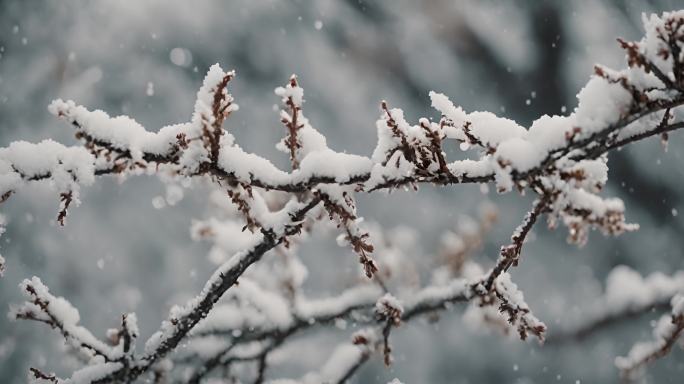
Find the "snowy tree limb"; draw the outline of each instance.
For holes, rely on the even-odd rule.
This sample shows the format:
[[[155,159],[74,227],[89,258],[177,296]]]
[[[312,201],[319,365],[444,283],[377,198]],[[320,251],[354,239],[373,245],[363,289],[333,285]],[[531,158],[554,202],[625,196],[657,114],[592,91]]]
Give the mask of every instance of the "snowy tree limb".
[[[671,349],[679,339],[684,331],[684,296],[679,294],[672,299],[671,303],[672,309],[671,314],[663,316],[654,329],[654,341],[650,342],[641,342],[634,345],[627,356],[623,357],[617,357],[615,361],[616,366],[620,369],[621,375],[626,378],[632,378],[646,365],[668,354]]]
[[[430,92],[432,106],[442,114],[438,123],[422,117],[414,126],[405,120],[403,111],[381,102],[377,130],[378,144],[370,157],[334,151],[303,114],[303,91],[294,75],[286,85],[275,90],[285,107],[279,115],[288,132],[277,148],[288,154],[292,170],[282,171],[265,158],[244,151],[222,124],[238,107],[226,88],[236,73],[211,66],[199,91],[191,121],[150,132],[128,116],[111,117],[101,110],[91,111],[71,101],[54,100],[48,110],[73,125],[82,146],[67,147],[49,140],[36,144],[17,141],[0,150],[0,203],[5,201],[27,183],[48,182],[57,190],[61,201],[57,221],[64,226],[68,208],[79,203],[79,189],[103,175],[129,176],[147,174],[193,181],[207,180],[227,195],[239,217],[244,248],[218,267],[199,294],[183,306],[173,307],[169,317],[145,344],[145,352],[137,357],[134,344],[137,334],[134,314],[123,316],[121,330],[111,334],[115,347],[100,341],[78,324],[79,314],[65,299],[52,296],[36,277],[21,284],[29,301],[13,311],[14,317],[39,321],[58,329],[70,344],[94,358],[67,380],[32,369],[35,379],[67,384],[131,382],[152,371],[196,330],[202,336],[201,323],[225,295],[238,304],[246,302],[256,316],[224,330],[229,331],[228,345],[205,361],[190,380],[198,381],[218,365],[241,361],[257,361],[256,383],[265,381],[269,353],[298,331],[366,310],[371,331],[353,336],[353,345],[341,346],[322,370],[302,380],[344,382],[379,346],[388,365],[391,361],[390,332],[413,317],[449,307],[454,302],[468,301],[483,311],[492,307],[523,340],[532,334],[543,342],[546,325],[534,316],[508,271],[519,262],[524,241],[543,214],[553,228],[561,221],[569,230],[569,242],[583,244],[592,228],[612,236],[639,228],[625,221],[623,201],[598,196],[607,181],[607,152],[656,135],[665,141],[668,133],[683,127],[684,83],[684,10],[645,19],[646,36],[639,42],[619,41],[627,54],[627,68],[619,71],[597,66],[592,77],[578,95],[578,107],[568,116],[541,116],[527,129],[513,121],[487,112],[466,113],[442,94]],[[537,194],[536,201],[489,272],[474,274],[442,284],[429,284],[412,296],[398,299],[378,275],[380,263],[370,254],[379,252],[356,210],[355,193],[419,186],[422,182],[439,185],[492,182],[501,194],[515,190]],[[326,216],[340,229],[339,243],[349,246],[357,255],[364,274],[382,286],[383,297],[376,291],[326,307],[295,311],[302,278],[296,267],[282,268],[277,279],[287,282],[287,293],[266,286],[268,282],[251,283],[248,270],[274,248],[292,250],[290,239]],[[681,296],[674,296],[670,322],[658,328],[655,342],[634,348],[628,357],[616,361],[628,373],[667,353],[684,328]],[[472,158],[450,162],[442,148],[446,140],[455,140]],[[271,191],[285,192],[285,198],[273,205]],[[264,319],[263,328],[242,327]],[[482,268],[470,264],[471,272]],[[238,289],[238,278],[246,283]]]

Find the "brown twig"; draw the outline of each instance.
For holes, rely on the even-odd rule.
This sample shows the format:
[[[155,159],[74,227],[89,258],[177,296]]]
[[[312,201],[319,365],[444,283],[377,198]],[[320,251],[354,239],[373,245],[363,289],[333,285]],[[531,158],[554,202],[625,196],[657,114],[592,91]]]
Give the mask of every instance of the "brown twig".
[[[540,215],[547,209],[551,198],[549,194],[544,194],[534,202],[532,210],[527,213],[522,223],[516,230],[511,238],[512,243],[501,247],[499,259],[486,278],[484,283],[484,287],[487,292],[491,291],[495,281],[502,273],[507,271],[512,266],[517,266],[525,240]]]

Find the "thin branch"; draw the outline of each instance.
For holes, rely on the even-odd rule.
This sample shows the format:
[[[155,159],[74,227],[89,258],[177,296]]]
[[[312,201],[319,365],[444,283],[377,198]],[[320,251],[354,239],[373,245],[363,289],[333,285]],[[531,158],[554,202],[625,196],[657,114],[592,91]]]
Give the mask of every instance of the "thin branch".
[[[249,251],[237,256],[237,260],[232,260],[218,269],[207,283],[201,294],[190,302],[191,307],[180,318],[171,318],[168,324],[162,326],[162,330],[157,334],[156,348],[148,352],[129,370],[122,369],[116,371],[105,379],[95,381],[95,383],[105,383],[120,380],[133,380],[148,370],[150,366],[176,348],[197,323],[207,315],[225,292],[236,283],[239,277],[253,264],[259,260],[267,252],[284,241],[286,237],[299,233],[300,229],[299,223],[304,219],[306,214],[320,203],[319,199],[314,198],[310,202],[291,214],[291,224],[287,226],[281,234],[277,234],[272,231],[262,230],[263,239]]]
[[[163,128],[159,133],[150,132],[133,120],[111,118],[102,111],[89,111],[73,102],[57,100],[48,109],[74,126],[82,147],[65,147],[49,140],[40,144],[14,143],[0,150],[0,159],[5,164],[0,204],[26,182],[49,180],[58,185],[61,200],[58,222],[63,225],[71,201],[78,202],[78,187],[90,184],[97,175],[170,174],[182,177],[211,179],[228,194],[254,233],[254,244],[221,265],[198,295],[184,306],[173,308],[168,319],[146,343],[146,352],[139,359],[134,356],[137,329],[134,316],[123,316],[121,331],[116,335],[120,350],[102,344],[78,324],[78,313],[64,300],[49,295],[38,279],[24,284],[30,300],[15,313],[16,317],[39,321],[59,329],[64,338],[104,360],[74,373],[74,377],[87,373],[93,383],[133,382],[174,351],[209,313],[220,299],[267,252],[281,244],[289,245],[288,238],[301,232],[308,212],[320,205],[342,230],[370,278],[378,269],[370,254],[375,249],[360,226],[353,193],[413,186],[415,190],[421,182],[439,185],[496,182],[497,190],[507,192],[515,188],[539,195],[507,246],[502,247],[496,265],[479,280],[456,280],[450,286],[428,286],[402,303],[387,293],[372,303],[365,298],[312,316],[285,312],[283,321],[275,321],[253,329],[238,329],[240,336],[230,336],[229,345],[194,371],[191,381],[198,382],[215,367],[240,361],[257,361],[256,383],[262,383],[267,368],[267,355],[295,333],[319,324],[354,315],[356,311],[372,314],[360,322],[369,322],[380,333],[373,338],[356,337],[352,346],[355,359],[342,374],[329,381],[347,380],[381,342],[386,364],[391,361],[390,330],[412,317],[450,307],[451,303],[472,301],[483,307],[496,307],[523,340],[532,333],[542,342],[547,327],[533,315],[521,292],[510,279],[509,268],[518,264],[524,242],[541,214],[550,213],[550,222],[560,217],[571,230],[571,241],[582,242],[590,227],[614,236],[637,226],[625,223],[623,202],[597,195],[605,185],[606,152],[655,135],[665,138],[667,133],[684,127],[684,122],[671,122],[670,110],[684,105],[684,80],[680,30],[684,25],[682,14],[665,14],[647,24],[647,39],[655,33],[660,41],[653,52],[652,44],[641,42],[619,42],[627,51],[628,69],[620,73],[598,66],[573,116],[561,117],[558,124],[539,118],[528,131],[509,119],[465,113],[442,94],[430,93],[433,106],[443,114],[439,124],[420,118],[419,125],[409,125],[400,109],[391,109],[382,101],[377,146],[371,158],[332,151],[301,113],[303,91],[293,76],[286,88],[277,88],[288,110],[280,114],[288,130],[285,145],[293,168],[289,173],[279,169],[258,155],[245,152],[222,124],[237,107],[226,88],[234,73],[211,67],[198,94],[191,122]],[[684,300],[674,301],[671,322],[659,328],[655,343],[635,349],[619,364],[627,372],[667,353],[684,329]],[[448,162],[441,143],[446,137],[479,146],[479,158]],[[290,201],[278,212],[268,206],[264,198],[269,190],[286,191]],[[43,167],[23,163],[25,152],[53,153]],[[626,71],[641,71],[639,74],[664,83],[656,87],[633,84]],[[629,125],[650,123],[654,115],[665,112],[660,123],[631,137]],[[263,344],[257,354],[239,355],[233,348],[251,341]],[[605,96],[610,107],[599,114],[584,105]],[[585,334],[616,320],[607,316],[583,331]],[[114,140],[110,134],[123,120],[128,133]],[[671,58],[673,81],[668,71],[654,64]],[[59,299],[66,314],[52,313],[51,303]],[[541,141],[531,137],[537,128],[549,129]],[[34,370],[36,378],[58,381],[58,379]],[[386,293],[388,285],[376,277]]]
[[[662,125],[657,128],[653,130],[641,133],[618,141],[606,147],[604,153],[615,149],[620,148],[632,143],[643,140],[650,137],[673,131],[678,130],[684,127],[684,122],[680,122],[678,123]]]
[[[680,314],[678,315],[667,316],[663,320],[670,323],[665,325],[665,329],[658,332],[656,341],[650,344],[638,344],[634,346],[628,357],[620,358],[616,359],[616,363],[623,378],[631,379],[639,371],[644,367],[654,361],[667,355],[684,332],[684,315]]]
[[[55,374],[47,374],[34,367],[30,367],[29,369],[34,378],[38,380],[42,380],[47,381],[51,383],[58,384],[60,383],[60,379],[57,378]]]
[[[489,273],[485,280],[484,287],[487,292],[491,291],[495,281],[501,274],[507,271],[512,266],[517,266],[525,240],[540,215],[547,209],[551,198],[549,194],[544,194],[534,202],[532,210],[527,213],[522,223],[516,229],[511,238],[512,244],[501,247],[500,256],[496,264]]]
[[[610,328],[618,324],[624,323],[641,317],[647,314],[663,312],[669,309],[670,305],[670,298],[636,308],[627,307],[621,312],[607,314],[581,325],[575,329],[553,333],[550,334],[545,343],[547,345],[558,345],[573,342],[580,343],[602,331]]]

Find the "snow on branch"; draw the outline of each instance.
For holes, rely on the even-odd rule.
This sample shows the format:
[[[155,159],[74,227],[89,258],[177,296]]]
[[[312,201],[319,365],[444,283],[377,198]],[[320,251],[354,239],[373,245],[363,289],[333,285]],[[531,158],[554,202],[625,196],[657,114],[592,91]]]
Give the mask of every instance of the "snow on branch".
[[[684,296],[678,294],[671,299],[671,305],[672,309],[671,314],[661,317],[657,323],[653,331],[654,340],[649,342],[639,342],[632,347],[627,356],[623,357],[616,357],[615,364],[619,369],[623,377],[630,378],[639,373],[640,369],[655,360],[668,354],[671,349],[680,338],[684,329]]]
[[[557,343],[573,341],[580,341],[618,322],[623,322],[655,310],[662,312],[670,308],[670,302],[676,294],[684,292],[684,272],[679,271],[670,276],[657,272],[644,277],[637,272],[626,266],[618,266],[611,271],[606,280],[606,288],[604,294],[596,300],[583,316],[582,322],[573,329],[561,330],[550,335],[548,343]]]
[[[521,335],[532,332],[539,336],[543,331],[534,327],[544,327],[531,313],[521,294],[509,280],[498,288],[501,298],[496,296],[481,298],[475,290],[477,279],[456,278],[448,283],[428,286],[398,298],[385,294],[376,285],[364,285],[345,291],[341,296],[320,300],[301,300],[290,315],[280,316],[290,318],[288,323],[274,324],[259,313],[231,305],[220,307],[196,327],[192,334],[192,341],[181,361],[202,362],[188,382],[197,383],[217,368],[236,361],[236,347],[256,342],[276,348],[295,335],[306,332],[316,327],[351,322],[362,324],[375,329],[377,350],[387,365],[392,363],[391,350],[389,342],[390,330],[421,316],[433,317],[437,312],[452,308],[455,303],[472,301],[478,307],[493,306],[504,313],[512,328]],[[207,351],[213,351],[207,356]]]
[[[63,226],[67,210],[72,203],[79,204],[78,194],[80,185],[90,186],[94,181],[94,159],[90,153],[81,147],[66,147],[49,139],[36,144],[20,141],[14,142],[5,148],[0,148],[0,203],[4,202],[18,189],[27,182],[45,180],[60,194],[60,207],[57,221]]]
[[[291,224],[287,225],[283,224],[279,232],[262,230],[262,238],[251,249],[238,253],[218,268],[207,282],[201,293],[183,306],[179,306],[172,308],[169,320],[163,322],[160,330],[147,340],[145,347],[145,355],[141,358],[142,362],[139,368],[129,373],[129,379],[135,378],[152,364],[174,349],[186,336],[194,326],[210,312],[214,305],[229,288],[233,286],[249,266],[259,260],[265,253],[284,241],[285,237],[293,235],[299,232],[301,223],[307,213],[319,203],[319,199],[314,199],[306,203],[293,203],[283,208],[286,216],[290,218]]]
[[[667,354],[678,338],[684,328],[684,312],[682,312],[682,294],[684,290],[684,272],[679,271],[671,276],[658,272],[643,277],[637,272],[625,266],[618,266],[612,270],[607,279],[605,292],[584,315],[583,322],[574,329],[566,330],[551,335],[548,342],[555,344],[573,341],[578,342],[612,325],[655,311],[665,311],[670,309],[671,313],[662,316],[653,330],[654,342],[640,342],[634,345],[627,356],[615,358],[616,365],[625,379],[635,379],[649,363]]]
[[[65,298],[53,296],[39,278],[25,279],[19,286],[28,300],[20,306],[13,307],[10,312],[9,317],[13,319],[23,319],[37,321],[47,324],[53,328],[59,330],[70,346],[87,356],[101,356],[107,361],[117,360],[123,351],[123,344],[121,350],[116,350],[97,338],[86,329],[78,325],[80,318],[79,312]]]
[[[338,345],[328,359],[318,371],[308,373],[298,380],[286,379],[280,379],[268,381],[268,384],[309,384],[320,383],[341,384],[347,382],[362,365],[368,361],[371,352],[375,346],[377,336],[373,330],[368,329],[360,331],[354,334],[352,343],[345,343]]]
[[[376,126],[377,144],[370,157],[335,151],[304,114],[304,93],[296,76],[274,91],[284,104],[279,116],[286,134],[276,147],[289,156],[290,170],[281,170],[266,158],[244,151],[223,123],[240,109],[227,89],[236,74],[213,64],[199,89],[191,121],[150,131],[128,116],[110,116],[101,110],[90,110],[72,101],[54,100],[48,108],[53,115],[71,124],[81,145],[69,148],[49,140],[36,144],[17,141],[0,150],[0,204],[32,182],[48,182],[58,193],[60,205],[57,221],[64,225],[68,209],[79,202],[79,188],[93,183],[98,176],[157,175],[163,182],[184,184],[203,183],[213,186],[211,201],[220,204],[214,217],[193,223],[192,238],[213,240],[210,258],[219,265],[199,294],[183,305],[174,306],[157,331],[147,339],[142,354],[134,348],[138,333],[134,314],[123,315],[120,329],[108,331],[108,344],[78,325],[79,313],[65,299],[51,295],[37,277],[23,282],[21,288],[28,301],[12,310],[12,317],[43,322],[57,329],[76,351],[89,357],[86,366],[64,379],[32,369],[35,380],[54,383],[113,383],[174,376],[174,365],[190,365],[189,382],[200,382],[221,365],[228,373],[233,367],[249,365],[255,382],[265,382],[277,349],[293,336],[315,326],[341,325],[349,319],[369,327],[332,353],[331,360],[316,372],[303,377],[302,382],[344,382],[377,351],[387,364],[391,364],[390,332],[400,331],[401,324],[422,315],[436,318],[436,312],[467,302],[466,317],[526,339],[531,335],[543,342],[547,326],[533,314],[509,272],[522,260],[523,244],[544,215],[551,229],[561,223],[569,229],[568,242],[584,245],[591,229],[613,236],[639,227],[626,222],[623,201],[599,195],[608,180],[608,152],[655,135],[665,142],[670,132],[684,127],[684,10],[644,18],[645,38],[635,42],[619,41],[627,56],[627,68],[618,71],[596,65],[593,76],[578,94],[578,105],[569,116],[541,116],[528,129],[509,119],[487,112],[466,112],[441,93],[430,92],[431,104],[441,114],[437,122],[425,116],[412,125],[401,110],[381,101]],[[487,269],[470,259],[492,221],[468,236],[450,233],[443,237],[447,250],[428,284],[409,279],[416,255],[386,242],[384,231],[377,231],[357,212],[356,194],[407,188],[417,190],[421,184],[447,185],[466,183],[493,183],[500,194],[515,190],[536,195],[533,205],[500,253],[496,263]],[[328,221],[340,231],[337,242],[355,252],[363,279],[342,293],[325,298],[308,299],[300,289],[309,271],[298,257],[298,243]],[[622,292],[621,299],[607,299],[609,314],[596,322],[667,300],[680,290],[679,276],[668,280],[633,280],[626,285],[641,287],[626,293],[609,287],[606,297]],[[667,352],[682,331],[682,299],[676,295],[669,323],[659,327],[655,342],[635,348],[627,358],[617,360],[619,366],[628,372]],[[443,147],[448,140],[456,141],[469,158],[450,161]],[[609,281],[621,281],[631,276],[618,268]],[[0,275],[4,269],[4,259],[0,258]]]
[[[38,277],[22,281],[20,287],[27,298],[26,302],[19,306],[11,308],[9,318],[31,320],[44,323],[59,331],[67,343],[83,361],[89,364],[84,368],[76,371],[70,379],[61,379],[52,374],[46,374],[35,368],[31,368],[31,374],[36,381],[60,384],[84,384],[108,377],[118,370],[128,367],[132,362],[135,339],[138,334],[137,322],[134,314],[127,314],[122,317],[122,326],[120,330],[109,330],[109,344],[97,338],[87,329],[79,325],[80,317],[78,310],[62,297],[54,297]]]

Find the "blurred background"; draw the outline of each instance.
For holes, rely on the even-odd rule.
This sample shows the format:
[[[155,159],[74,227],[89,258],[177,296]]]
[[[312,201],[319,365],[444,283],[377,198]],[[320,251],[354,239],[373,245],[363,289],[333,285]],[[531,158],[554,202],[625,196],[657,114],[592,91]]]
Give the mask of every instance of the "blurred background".
[[[677,1],[393,1],[127,1],[60,1],[36,2],[3,0],[0,4],[0,147],[16,140],[40,141],[49,137],[66,144],[74,143],[72,128],[48,115],[46,107],[53,98],[69,98],[89,108],[130,115],[149,129],[189,120],[196,92],[208,67],[215,62],[238,71],[230,89],[241,109],[226,122],[242,146],[285,167],[289,160],[273,148],[284,132],[273,106],[281,101],[272,92],[296,72],[305,91],[305,113],[334,149],[369,155],[375,147],[379,100],[404,109],[409,121],[438,114],[429,108],[428,90],[443,92],[468,111],[485,110],[516,120],[525,127],[542,114],[564,114],[576,107],[575,95],[590,76],[594,62],[622,69],[624,56],[614,38],[641,39],[641,14],[671,10],[684,5]],[[55,294],[64,296],[80,309],[82,322],[98,335],[117,325],[121,312],[137,311],[143,339],[155,331],[171,305],[195,295],[215,266],[206,256],[211,245],[190,240],[190,221],[210,214],[205,191],[186,191],[186,198],[174,206],[155,210],[151,200],[165,193],[165,186],[154,178],[140,177],[121,183],[104,178],[82,192],[83,205],[71,210],[66,228],[56,228],[57,194],[39,186],[24,189],[1,207],[8,220],[7,233],[0,238],[0,251],[7,260],[7,275],[0,280],[0,311],[21,300],[17,284],[25,277],[39,275]],[[576,325],[601,293],[605,276],[615,265],[627,265],[645,274],[656,271],[670,273],[683,267],[684,192],[681,134],[674,133],[666,153],[656,138],[610,155],[610,184],[605,193],[625,199],[628,219],[641,224],[642,230],[611,239],[594,232],[584,249],[566,245],[564,229],[551,232],[539,224],[512,279],[524,290],[528,303],[553,332]],[[613,358],[626,353],[635,341],[650,339],[652,313],[578,342],[543,347],[469,329],[461,318],[462,309],[457,307],[435,324],[412,322],[393,332],[395,364],[388,370],[377,357],[359,371],[355,383],[384,383],[396,376],[406,383],[607,383],[619,381]],[[359,197],[360,215],[397,233],[416,263],[428,270],[437,255],[441,233],[463,222],[465,215],[475,217],[482,202],[495,203],[499,218],[475,260],[490,265],[528,208],[530,196],[500,195],[472,186],[437,188],[426,186],[419,191]],[[0,315],[0,382],[24,383],[29,365],[67,375],[74,367],[58,334],[37,324],[10,321]],[[334,237],[319,237],[301,249],[311,277],[305,288],[312,298],[336,292],[356,276],[355,258],[348,249],[336,247]],[[268,372],[273,377],[299,377],[327,358],[334,341],[348,339],[349,331],[318,332],[317,337],[298,340],[287,348],[307,358]],[[684,353],[679,349],[649,368],[645,383],[679,383],[684,372]]]

